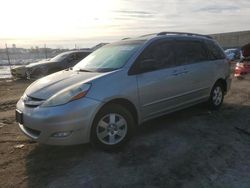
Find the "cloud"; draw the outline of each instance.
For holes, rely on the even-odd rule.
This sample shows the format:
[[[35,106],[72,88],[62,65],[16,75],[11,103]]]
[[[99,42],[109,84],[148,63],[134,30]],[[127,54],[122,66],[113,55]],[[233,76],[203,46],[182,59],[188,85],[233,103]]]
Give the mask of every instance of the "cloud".
[[[227,6],[228,5],[220,6],[213,5],[211,6],[202,7],[196,10],[197,12],[201,12],[206,13],[204,12],[214,13],[230,12],[229,13],[235,12],[240,10],[240,7],[236,6],[229,6],[231,5]]]
[[[124,14],[127,15],[152,15],[152,12],[141,11],[131,10],[132,11],[128,10],[117,10],[113,12]]]
[[[47,0],[38,0],[39,6],[31,0],[24,0],[26,4],[18,0],[4,0],[6,5],[0,13],[1,18],[8,15],[8,19],[4,19],[1,24],[2,26],[0,33],[1,38],[13,38],[14,33],[18,37],[30,41],[37,38],[47,40],[72,40],[73,45],[77,40],[73,37],[82,38],[78,41],[83,41],[95,44],[97,40],[103,41],[110,40],[112,41],[129,36],[134,36],[165,31],[173,31],[194,32],[207,34],[214,33],[244,30],[250,29],[249,21],[250,13],[250,0],[211,0],[207,1],[201,0],[107,0],[103,1],[93,0],[86,4],[86,2],[81,0],[71,0],[71,2],[64,0],[60,0],[60,8],[58,8],[58,2]],[[13,4],[19,4],[14,7]]]
[[[120,21],[120,25],[125,25],[126,29],[124,31],[131,33],[138,33],[143,34],[148,32],[150,33],[155,31],[170,30],[207,33],[212,33],[242,30],[250,29],[250,26],[245,24],[250,16],[250,1],[246,0],[240,0],[236,1],[232,0],[211,0],[207,1],[199,0],[164,0],[166,1],[158,0],[135,0],[131,1],[123,0],[125,2],[124,7],[114,11],[116,13],[114,19]]]
[[[118,19],[116,18],[121,19],[138,18],[150,18],[154,17],[154,13],[150,12],[142,11],[136,11],[122,10],[118,10],[113,12],[119,17],[115,18]]]

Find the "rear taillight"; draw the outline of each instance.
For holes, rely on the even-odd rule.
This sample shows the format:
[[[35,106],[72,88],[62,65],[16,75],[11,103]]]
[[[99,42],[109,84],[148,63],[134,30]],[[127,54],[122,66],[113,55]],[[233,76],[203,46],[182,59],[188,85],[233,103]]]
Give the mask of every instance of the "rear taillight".
[[[237,69],[241,68],[244,68],[245,67],[244,63],[237,63],[236,65],[236,69],[239,68]]]
[[[240,74],[241,72],[242,71],[236,68],[234,72],[236,74]]]

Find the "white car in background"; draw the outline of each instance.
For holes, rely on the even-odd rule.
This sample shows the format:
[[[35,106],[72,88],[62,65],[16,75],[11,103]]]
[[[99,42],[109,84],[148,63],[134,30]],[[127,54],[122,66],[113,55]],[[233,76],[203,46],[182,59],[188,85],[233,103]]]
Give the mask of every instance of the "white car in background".
[[[224,51],[227,57],[230,61],[234,61],[235,60],[240,59],[240,50],[236,48],[231,48],[233,49],[228,49]]]

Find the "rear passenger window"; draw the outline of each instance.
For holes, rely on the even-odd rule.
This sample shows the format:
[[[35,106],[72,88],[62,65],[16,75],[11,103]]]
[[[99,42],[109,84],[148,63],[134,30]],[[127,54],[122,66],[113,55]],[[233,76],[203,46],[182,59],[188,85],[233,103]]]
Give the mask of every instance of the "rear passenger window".
[[[217,44],[211,41],[206,41],[206,43],[210,57],[210,60],[214,60],[223,59],[225,58],[225,54],[224,53],[219,47]]]
[[[161,43],[162,54],[163,52],[161,59],[161,61],[163,65],[163,67],[168,68],[176,66],[175,55],[174,46],[174,42],[167,42],[162,44]]]
[[[182,65],[196,63],[203,61],[207,61],[209,59],[206,51],[201,42],[197,41],[176,41],[175,49],[176,53],[176,62],[180,65]]]

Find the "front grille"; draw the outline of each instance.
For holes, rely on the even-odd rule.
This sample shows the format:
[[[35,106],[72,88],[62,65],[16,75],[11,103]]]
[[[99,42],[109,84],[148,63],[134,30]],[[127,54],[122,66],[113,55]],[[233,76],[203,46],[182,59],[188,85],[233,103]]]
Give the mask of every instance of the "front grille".
[[[31,97],[26,95],[23,100],[24,104],[29,107],[33,107],[33,108],[38,106],[42,104],[45,100],[44,99],[34,98],[36,97]]]

